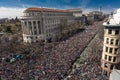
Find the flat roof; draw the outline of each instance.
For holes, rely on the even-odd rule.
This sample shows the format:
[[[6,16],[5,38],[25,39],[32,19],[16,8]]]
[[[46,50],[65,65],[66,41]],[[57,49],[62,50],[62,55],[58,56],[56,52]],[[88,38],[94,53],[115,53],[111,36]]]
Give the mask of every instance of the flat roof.
[[[103,25],[105,27],[120,27],[120,24],[110,24],[106,22],[104,22]]]

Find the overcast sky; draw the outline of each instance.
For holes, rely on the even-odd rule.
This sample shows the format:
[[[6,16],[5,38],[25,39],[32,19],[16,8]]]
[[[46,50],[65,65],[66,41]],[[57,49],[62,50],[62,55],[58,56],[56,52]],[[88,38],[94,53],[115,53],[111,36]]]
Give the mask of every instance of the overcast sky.
[[[18,17],[22,16],[22,14],[23,10],[24,10],[29,7],[44,7],[53,8],[62,9],[75,8],[79,8],[83,9],[83,12],[86,13],[93,10],[98,10],[99,7],[102,6],[103,10],[105,13],[113,11],[115,9],[120,7],[120,0],[0,0],[0,18],[8,17],[10,18],[18,16]]]

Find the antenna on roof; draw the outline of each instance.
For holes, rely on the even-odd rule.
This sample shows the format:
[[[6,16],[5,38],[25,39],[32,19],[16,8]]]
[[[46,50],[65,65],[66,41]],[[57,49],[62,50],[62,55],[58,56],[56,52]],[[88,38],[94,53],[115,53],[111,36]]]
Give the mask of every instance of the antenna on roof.
[[[102,12],[102,7],[100,5],[99,10],[99,12]]]

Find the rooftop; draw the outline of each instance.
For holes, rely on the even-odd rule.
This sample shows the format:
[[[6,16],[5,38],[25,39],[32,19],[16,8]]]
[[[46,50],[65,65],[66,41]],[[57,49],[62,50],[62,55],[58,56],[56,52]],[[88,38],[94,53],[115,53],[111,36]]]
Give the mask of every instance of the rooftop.
[[[50,12],[71,12],[67,10],[60,10],[56,9],[44,8],[28,8],[23,12],[26,12],[37,11]]]
[[[83,11],[79,8],[74,8],[72,9],[67,9],[67,11]]]
[[[105,26],[115,26],[113,27],[117,26],[118,27],[119,26],[120,28],[120,9],[117,9],[114,13],[113,15],[110,15],[106,23],[105,21],[103,24]]]

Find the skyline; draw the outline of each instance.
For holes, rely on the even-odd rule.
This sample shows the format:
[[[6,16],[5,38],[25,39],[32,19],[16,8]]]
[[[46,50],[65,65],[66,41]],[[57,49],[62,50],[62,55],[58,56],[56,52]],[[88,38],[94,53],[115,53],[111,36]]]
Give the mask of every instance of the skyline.
[[[91,0],[1,0],[0,5],[0,18],[2,18],[6,17],[10,18],[18,16],[18,17],[22,16],[22,13],[26,8],[31,7],[44,7],[51,8],[62,9],[77,8],[81,8],[83,11],[83,13],[87,13],[94,10],[99,10],[97,9],[101,6],[103,10],[104,13],[111,13],[109,12],[116,10],[114,9],[119,8],[119,5],[120,1],[118,0],[115,1],[111,0],[93,0],[95,1]]]

